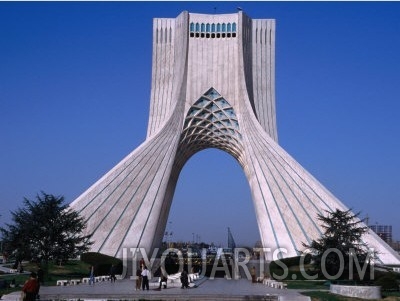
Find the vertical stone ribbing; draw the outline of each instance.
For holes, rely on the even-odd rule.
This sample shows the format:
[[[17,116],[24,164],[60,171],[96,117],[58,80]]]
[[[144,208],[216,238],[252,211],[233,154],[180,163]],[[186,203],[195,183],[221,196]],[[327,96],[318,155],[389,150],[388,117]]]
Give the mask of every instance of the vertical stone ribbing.
[[[269,20],[267,29],[268,39],[269,45],[267,46],[269,50],[267,58],[268,58],[268,69],[270,73],[270,80],[268,80],[268,84],[266,93],[269,100],[270,107],[271,109],[270,120],[268,120],[270,131],[270,136],[278,143],[278,137],[276,117],[276,112],[275,89],[275,39],[276,25],[275,20]]]
[[[274,66],[275,62],[273,49],[275,48],[275,20],[264,20],[256,19],[252,21],[252,41],[253,49],[252,51],[253,89],[255,112],[258,120],[265,131],[277,142],[277,135],[275,113],[275,92],[272,88],[274,85]]]
[[[174,41],[175,27],[175,19],[165,19],[159,18],[153,20],[153,71],[151,96],[150,115],[147,136],[148,137],[155,133],[170,116],[175,103],[172,96],[172,91],[174,83],[175,61],[175,45]]]

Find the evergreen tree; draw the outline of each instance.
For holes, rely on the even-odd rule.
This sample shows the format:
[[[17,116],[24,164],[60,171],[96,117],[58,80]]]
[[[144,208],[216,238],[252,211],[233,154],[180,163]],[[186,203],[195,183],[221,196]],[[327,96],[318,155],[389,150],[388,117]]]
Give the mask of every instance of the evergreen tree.
[[[369,230],[358,217],[360,213],[354,214],[349,210],[343,211],[337,209],[331,212],[327,211],[327,215],[318,214],[318,220],[322,222],[322,226],[325,231],[321,238],[312,241],[310,245],[302,243],[304,246],[312,250],[314,265],[320,272],[320,276],[331,279],[364,279],[366,271],[364,267],[368,266],[370,259],[375,255],[369,251],[367,244],[362,241],[362,236]]]
[[[43,192],[36,196],[36,201],[32,201],[24,197],[24,207],[11,212],[13,223],[0,228],[3,238],[3,244],[4,248],[7,253],[16,257],[17,261],[26,260],[31,260],[41,262],[47,265],[49,261],[53,260],[57,262],[73,258],[87,251],[92,243],[90,241],[90,235],[81,235],[86,226],[86,221],[79,214],[64,203],[64,197],[57,197]]]

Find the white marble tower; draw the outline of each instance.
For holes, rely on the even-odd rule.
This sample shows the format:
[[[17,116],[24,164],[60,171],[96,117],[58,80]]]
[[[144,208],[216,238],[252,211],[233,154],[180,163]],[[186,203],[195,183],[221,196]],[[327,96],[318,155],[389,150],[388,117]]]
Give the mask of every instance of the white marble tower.
[[[88,220],[88,233],[93,233],[94,244],[91,250],[122,258],[122,249],[144,247],[149,253],[161,243],[177,181],[182,168],[191,156],[205,148],[217,148],[231,154],[242,167],[250,186],[261,238],[264,246],[272,249],[285,248],[288,252],[281,254],[286,257],[297,256],[303,248],[302,243],[309,243],[323,232],[316,217],[327,210],[348,209],[284,150],[278,144],[275,107],[275,21],[271,19],[251,19],[241,11],[233,14],[209,15],[183,12],[176,18],[155,18],[153,26],[153,48],[151,102],[147,136],[144,142],[70,205]],[[400,263],[400,257],[372,231],[364,237],[366,242],[378,251],[380,263]]]

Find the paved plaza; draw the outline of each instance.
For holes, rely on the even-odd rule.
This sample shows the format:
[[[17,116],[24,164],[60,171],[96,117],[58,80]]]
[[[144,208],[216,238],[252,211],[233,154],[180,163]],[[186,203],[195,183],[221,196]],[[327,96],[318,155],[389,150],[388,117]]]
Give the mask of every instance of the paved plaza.
[[[136,291],[134,280],[123,279],[112,283],[108,281],[97,283],[93,285],[84,284],[64,286],[43,286],[40,291],[40,300],[47,300],[117,300],[200,300],[204,301],[213,300],[257,300],[302,301],[310,300],[309,298],[301,295],[298,290],[278,289],[272,288],[259,283],[253,284],[248,279],[230,280],[218,278],[214,279],[204,279],[198,283],[197,287],[186,289],[182,289],[179,287],[174,287],[158,290],[154,286],[148,291]],[[19,300],[20,293],[16,292],[3,297],[3,300],[14,301]]]

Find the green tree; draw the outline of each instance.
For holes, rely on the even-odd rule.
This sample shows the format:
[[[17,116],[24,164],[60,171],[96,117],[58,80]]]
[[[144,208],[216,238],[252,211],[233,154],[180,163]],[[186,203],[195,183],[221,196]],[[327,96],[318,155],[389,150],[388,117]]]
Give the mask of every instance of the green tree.
[[[18,261],[23,260],[28,260],[42,262],[47,266],[48,262],[52,260],[56,262],[63,261],[77,256],[87,251],[92,243],[90,240],[90,235],[83,235],[82,232],[86,226],[86,221],[74,210],[64,203],[64,197],[58,197],[42,192],[36,196],[36,201],[32,201],[24,197],[24,206],[11,213],[13,223],[0,228],[3,238],[4,249],[7,253],[15,256]]]
[[[360,213],[354,214],[349,210],[345,211],[337,209],[334,211],[326,211],[326,216],[319,214],[317,219],[322,222],[322,227],[325,231],[319,239],[311,241],[310,245],[303,243],[303,245],[311,250],[313,257],[314,266],[320,272],[320,276],[330,279],[362,279],[368,278],[369,265],[369,261],[374,255],[369,249],[367,244],[362,241],[362,236],[369,230],[358,217]]]

